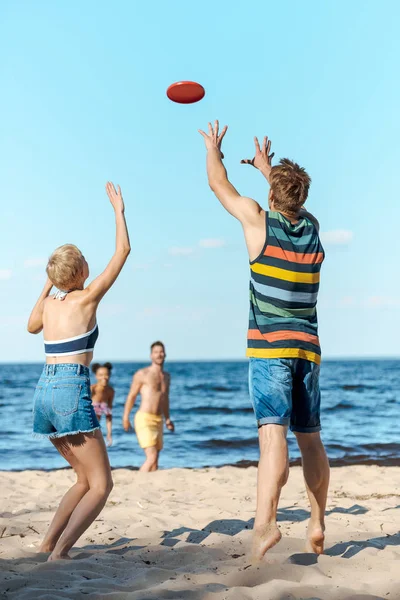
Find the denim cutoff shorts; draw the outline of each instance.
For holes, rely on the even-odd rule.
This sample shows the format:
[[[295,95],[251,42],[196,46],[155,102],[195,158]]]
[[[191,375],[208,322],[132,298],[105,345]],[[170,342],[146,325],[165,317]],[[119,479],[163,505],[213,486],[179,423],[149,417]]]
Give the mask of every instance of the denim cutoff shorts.
[[[278,358],[274,359],[250,358],[249,369],[249,393],[257,421],[258,427],[269,424],[289,426],[292,431],[302,433],[313,433],[321,430],[320,417],[320,409],[321,397],[319,383],[320,368],[318,364],[304,359],[296,358]]]
[[[100,426],[92,405],[90,386],[89,368],[79,364],[67,364],[46,364],[35,390],[33,408],[33,434],[40,437],[57,438],[80,433],[88,433],[97,430]]]

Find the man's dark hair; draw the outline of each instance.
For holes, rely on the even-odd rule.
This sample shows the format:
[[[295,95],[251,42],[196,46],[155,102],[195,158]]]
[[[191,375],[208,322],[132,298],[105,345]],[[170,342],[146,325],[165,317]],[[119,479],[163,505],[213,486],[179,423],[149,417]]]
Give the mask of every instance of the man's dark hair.
[[[109,362],[107,362],[103,364],[97,363],[93,363],[91,368],[93,373],[96,373],[98,369],[103,368],[107,368],[111,374],[112,369],[113,367],[111,363]]]
[[[164,344],[160,341],[155,341],[151,346],[151,350],[152,352],[154,348],[158,346],[160,346],[163,350],[165,353],[165,348]]]

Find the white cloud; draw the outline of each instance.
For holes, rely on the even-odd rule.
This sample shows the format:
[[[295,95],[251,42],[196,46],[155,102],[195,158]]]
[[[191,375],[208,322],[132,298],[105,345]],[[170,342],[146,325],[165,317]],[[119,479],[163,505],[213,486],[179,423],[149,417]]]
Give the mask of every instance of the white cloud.
[[[356,298],[353,296],[344,296],[340,298],[339,302],[339,306],[342,307],[347,308],[351,308],[356,306],[357,302]]]
[[[24,261],[24,268],[30,268],[45,267],[48,261],[44,258],[36,258],[32,257],[34,258],[29,258]]]
[[[134,271],[147,270],[151,269],[156,263],[156,259],[150,259],[146,262],[141,262],[143,263],[138,262],[134,262],[132,267]]]
[[[322,243],[330,245],[347,245],[352,241],[353,237],[353,232],[349,230],[331,230],[333,231],[321,232],[321,239]]]
[[[358,296],[351,295],[336,297],[331,295],[327,296],[321,295],[318,303],[321,309],[338,309],[336,308],[344,309],[395,309],[400,308],[400,296],[378,295],[374,296],[356,295]]]
[[[168,253],[173,256],[188,256],[194,253],[194,248],[190,247],[172,247],[168,249]]]
[[[365,303],[367,307],[372,308],[393,308],[400,307],[400,297],[390,296],[371,296],[366,298]]]
[[[46,276],[44,273],[34,272],[35,273],[29,276],[29,280],[33,282],[41,282],[43,287],[46,280]]]
[[[203,248],[220,248],[226,245],[226,244],[225,240],[216,238],[210,238],[206,239],[203,239],[199,241],[199,246]]]
[[[134,271],[141,270],[148,270],[150,267],[150,263],[135,263],[132,268],[133,268]]]
[[[149,306],[137,312],[136,316],[141,319],[161,319],[164,321],[166,319],[182,321],[203,321],[212,313],[212,309],[203,306],[201,307],[190,307],[179,305],[174,306]]]
[[[127,309],[128,308],[126,304],[120,303],[108,303],[100,305],[100,312],[102,316],[109,317],[113,317],[121,314],[126,313]]]
[[[205,238],[198,241],[197,247],[208,249],[220,248],[225,246],[226,244],[225,240],[217,238]],[[196,251],[196,246],[187,247],[175,246],[169,248],[168,251],[169,255],[174,256],[189,256],[193,255]]]
[[[10,269],[0,269],[0,280],[9,280],[12,276],[12,270]]]

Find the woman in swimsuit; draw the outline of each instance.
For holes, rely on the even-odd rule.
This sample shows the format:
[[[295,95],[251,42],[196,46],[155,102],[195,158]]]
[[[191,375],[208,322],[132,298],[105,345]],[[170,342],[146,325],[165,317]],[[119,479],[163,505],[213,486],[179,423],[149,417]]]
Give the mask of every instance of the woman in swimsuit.
[[[130,252],[130,245],[124,213],[124,204],[120,188],[116,191],[112,183],[107,183],[106,190],[115,213],[116,227],[116,248],[113,256],[104,271],[85,288],[85,282],[89,275],[88,264],[78,248],[68,244],[55,250],[49,260],[47,267],[48,280],[29,318],[28,332],[36,334],[43,330],[46,358],[46,363],[34,394],[33,426],[34,434],[48,438],[76,472],[77,481],[63,498],[39,550],[51,553],[48,560],[69,558],[68,552],[102,510],[113,486],[108,455],[98,421],[91,402],[89,368],[98,334],[96,312],[100,301],[115,282]],[[53,285],[60,290],[50,296]]]
[[[107,434],[107,444],[110,448],[112,444],[112,407],[115,393],[113,388],[109,384],[112,367],[111,363],[107,362],[103,366],[98,363],[94,363],[92,366],[92,370],[96,377],[98,383],[91,385],[91,391],[93,407],[99,423],[103,414],[106,418]]]

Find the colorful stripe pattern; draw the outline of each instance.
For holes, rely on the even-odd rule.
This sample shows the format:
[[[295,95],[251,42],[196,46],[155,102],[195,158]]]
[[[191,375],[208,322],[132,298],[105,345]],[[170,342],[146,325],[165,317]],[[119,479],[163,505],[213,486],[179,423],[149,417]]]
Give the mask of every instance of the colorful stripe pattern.
[[[251,271],[250,288],[250,309],[247,356],[259,358],[301,358],[320,364],[321,352],[319,343],[316,306],[319,286],[321,265],[324,259],[324,253],[316,227],[308,218],[302,218],[294,225],[279,212],[266,212],[266,241],[261,255],[250,264]]]

